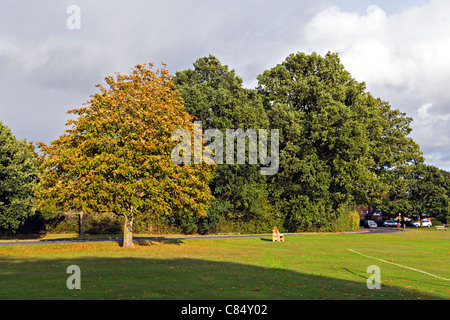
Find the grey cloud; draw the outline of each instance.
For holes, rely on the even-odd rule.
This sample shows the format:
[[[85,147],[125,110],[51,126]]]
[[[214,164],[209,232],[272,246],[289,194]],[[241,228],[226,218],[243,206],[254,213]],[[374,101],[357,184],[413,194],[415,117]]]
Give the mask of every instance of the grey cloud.
[[[103,78],[116,72],[127,73],[137,63],[153,62],[159,68],[161,62],[165,62],[170,72],[191,68],[196,59],[212,53],[242,77],[246,86],[255,87],[257,75],[283,61],[288,54],[298,51],[329,50],[330,41],[325,34],[323,42],[319,42],[318,34],[306,35],[305,26],[330,5],[337,5],[340,11],[364,16],[372,0],[342,2],[337,0],[305,1],[210,0],[128,1],[48,0],[38,1],[24,0],[19,2],[4,0],[0,5],[0,93],[0,119],[10,126],[17,137],[35,141],[49,142],[63,133],[67,110],[81,106],[97,90],[93,85],[103,82]],[[413,115],[422,104],[433,102],[433,113],[446,114],[450,96],[440,89],[446,81],[448,72],[439,72],[437,78],[432,76],[443,67],[430,65],[420,81],[413,77],[402,77],[410,81],[396,86],[387,75],[378,82],[370,82],[375,74],[360,68],[344,46],[337,49],[342,51],[343,62],[352,74],[361,75],[360,81],[367,81],[372,92],[383,99],[391,101],[392,105]],[[388,17],[399,15],[414,6],[423,5],[423,1],[384,1],[377,1]],[[68,30],[66,26],[66,8],[73,3],[81,8],[81,30]],[[393,55],[401,62],[404,53],[400,50]],[[425,144],[423,149],[433,153]],[[405,34],[412,39],[417,36]],[[421,56],[416,56],[412,61],[416,61]],[[379,60],[387,65],[391,62]],[[450,132],[444,133],[450,137]]]

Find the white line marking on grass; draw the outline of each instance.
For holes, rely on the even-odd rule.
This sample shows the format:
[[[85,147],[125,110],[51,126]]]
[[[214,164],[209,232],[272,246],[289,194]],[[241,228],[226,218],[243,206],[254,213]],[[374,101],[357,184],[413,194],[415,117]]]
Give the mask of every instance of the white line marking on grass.
[[[347,249],[350,251],[363,256],[380,261],[394,265],[405,268],[415,271],[423,273],[428,275],[434,277],[447,281],[450,281],[450,279],[443,278],[433,274],[420,270],[406,266],[405,266],[395,263],[381,259],[369,256],[356,251],[352,249]]]

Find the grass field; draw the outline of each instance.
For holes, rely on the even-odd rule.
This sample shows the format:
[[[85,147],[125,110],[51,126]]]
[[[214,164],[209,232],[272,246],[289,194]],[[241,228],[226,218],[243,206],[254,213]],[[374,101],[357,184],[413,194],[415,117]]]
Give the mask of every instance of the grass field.
[[[58,244],[0,246],[0,299],[239,299],[298,299],[434,299],[450,299],[450,281],[402,267],[414,268],[450,280],[450,232],[426,229],[386,234],[310,234],[287,236],[285,242],[272,242],[271,237],[153,242],[136,243],[136,250],[123,249],[115,242],[102,242]],[[65,284],[69,276],[66,272],[69,265],[78,265],[81,271],[81,290],[69,290]],[[365,272],[370,265],[377,265],[381,271],[381,288],[368,290],[366,282],[370,274]],[[384,260],[385,262],[357,254],[347,249],[353,249],[368,256]],[[402,266],[386,263],[392,262]]]

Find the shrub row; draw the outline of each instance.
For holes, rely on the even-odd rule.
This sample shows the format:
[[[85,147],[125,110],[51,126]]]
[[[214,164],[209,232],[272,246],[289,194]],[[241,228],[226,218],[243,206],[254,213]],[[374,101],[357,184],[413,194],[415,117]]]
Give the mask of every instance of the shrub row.
[[[134,221],[134,232],[144,234],[199,234],[232,233],[254,234],[261,233],[270,233],[275,225],[283,232],[287,232],[283,227],[283,220],[275,215],[261,215],[251,216],[246,219],[241,217],[235,219],[227,217],[226,213],[219,210],[210,210],[208,216],[202,217],[187,217],[169,216],[151,217]],[[16,232],[20,234],[54,233],[59,234],[78,233],[80,229],[80,215],[76,213],[65,213],[37,212]],[[84,233],[89,235],[102,234],[121,234],[123,230],[122,219],[114,214],[104,213],[100,214],[83,214],[83,227]],[[354,231],[359,228],[359,217],[356,211],[348,207],[338,209],[331,221],[324,227],[313,229],[318,232],[335,232]],[[0,230],[1,235],[7,232]]]

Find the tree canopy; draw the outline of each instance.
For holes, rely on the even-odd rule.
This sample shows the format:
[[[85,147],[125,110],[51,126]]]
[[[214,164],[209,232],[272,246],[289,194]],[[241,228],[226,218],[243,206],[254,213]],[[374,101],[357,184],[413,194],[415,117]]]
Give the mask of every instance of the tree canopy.
[[[425,217],[431,217],[443,221],[450,221],[450,174],[433,166],[420,163],[412,166],[402,177],[403,183],[399,186],[392,186],[389,191],[383,199],[382,203],[379,207],[386,215],[398,215],[415,219],[421,219]]]
[[[165,69],[154,72],[149,65],[137,65],[131,74],[105,78],[108,88],[100,86],[100,93],[92,95],[86,107],[69,111],[79,118],[68,122],[70,127],[63,136],[47,145],[41,143],[43,179],[39,194],[40,205],[101,212],[113,212],[124,218],[124,245],[132,246],[131,237],[134,218],[167,216],[172,223],[179,218],[191,232],[210,232],[220,225],[229,231],[268,232],[276,225],[288,231],[332,231],[338,225],[354,227],[351,208],[357,204],[382,205],[397,189],[402,194],[397,199],[414,208],[410,198],[414,193],[421,200],[425,186],[414,183],[425,173],[417,175],[423,161],[420,149],[410,136],[412,119],[368,91],[364,82],[357,82],[344,67],[336,53],[329,53],[324,56],[297,52],[258,76],[258,86],[254,89],[244,88],[242,79],[212,55],[198,59],[191,69],[177,72],[173,80]],[[280,134],[279,149],[279,169],[276,174],[265,176],[260,173],[261,164],[249,163],[250,155],[246,147],[245,164],[227,163],[213,166],[195,161],[174,164],[171,154],[176,150],[180,159],[184,159],[183,148],[173,149],[177,142],[170,138],[176,129],[186,129],[191,137],[196,136],[194,120],[200,122],[203,130],[216,129],[225,135],[228,130],[278,130]],[[430,206],[445,207],[446,203],[435,191]],[[216,138],[204,136],[203,144]]]
[[[270,120],[270,127],[280,128],[280,173],[273,178],[275,201],[282,204],[282,209],[287,217],[286,222],[290,230],[320,228],[334,220],[338,207],[349,204],[364,203],[377,204],[388,190],[389,185],[395,182],[392,170],[400,170],[404,165],[422,161],[419,146],[408,136],[411,131],[410,124],[412,120],[398,110],[392,109],[388,103],[374,97],[367,91],[364,83],[357,82],[344,67],[335,53],[329,53],[322,57],[316,54],[297,53],[289,55],[283,62],[258,76],[258,91],[264,98],[264,104]]]
[[[269,122],[260,97],[255,90],[244,88],[240,77],[236,75],[234,70],[229,70],[228,66],[222,65],[217,57],[210,55],[199,59],[193,64],[195,68],[177,72],[174,78],[174,83],[184,99],[186,111],[193,115],[197,121],[201,121],[204,129],[217,129],[225,134],[227,129],[257,130],[269,128]],[[268,202],[268,192],[265,177],[260,174],[260,165],[252,165],[247,160],[245,164],[223,164],[218,166],[214,177],[210,183],[211,191],[215,198],[212,202],[209,214],[210,220],[233,222],[241,225],[241,229],[248,225],[251,230],[268,231],[269,226],[264,225],[268,215],[271,214]]]
[[[175,144],[170,135],[177,129],[185,129],[193,133],[192,117],[184,109],[183,102],[166,69],[152,71],[152,64],[135,66],[130,75],[118,74],[116,78],[110,76],[105,78],[108,88],[98,85],[100,92],[92,95],[85,108],[74,109],[68,112],[79,116],[74,120],[69,120],[67,132],[49,145],[41,144],[44,174],[40,197],[42,206],[58,205],[66,209],[74,208],[87,212],[112,212],[124,218],[124,247],[133,247],[132,236],[133,218],[148,215],[206,215],[211,197],[208,183],[212,176],[213,167],[208,165],[177,165],[172,162],[171,152]]]
[[[36,158],[32,146],[24,140],[20,141],[15,138],[9,128],[0,121],[0,229],[10,232],[14,232],[25,222],[27,218],[33,215],[35,211],[35,189],[39,183],[40,177]]]

